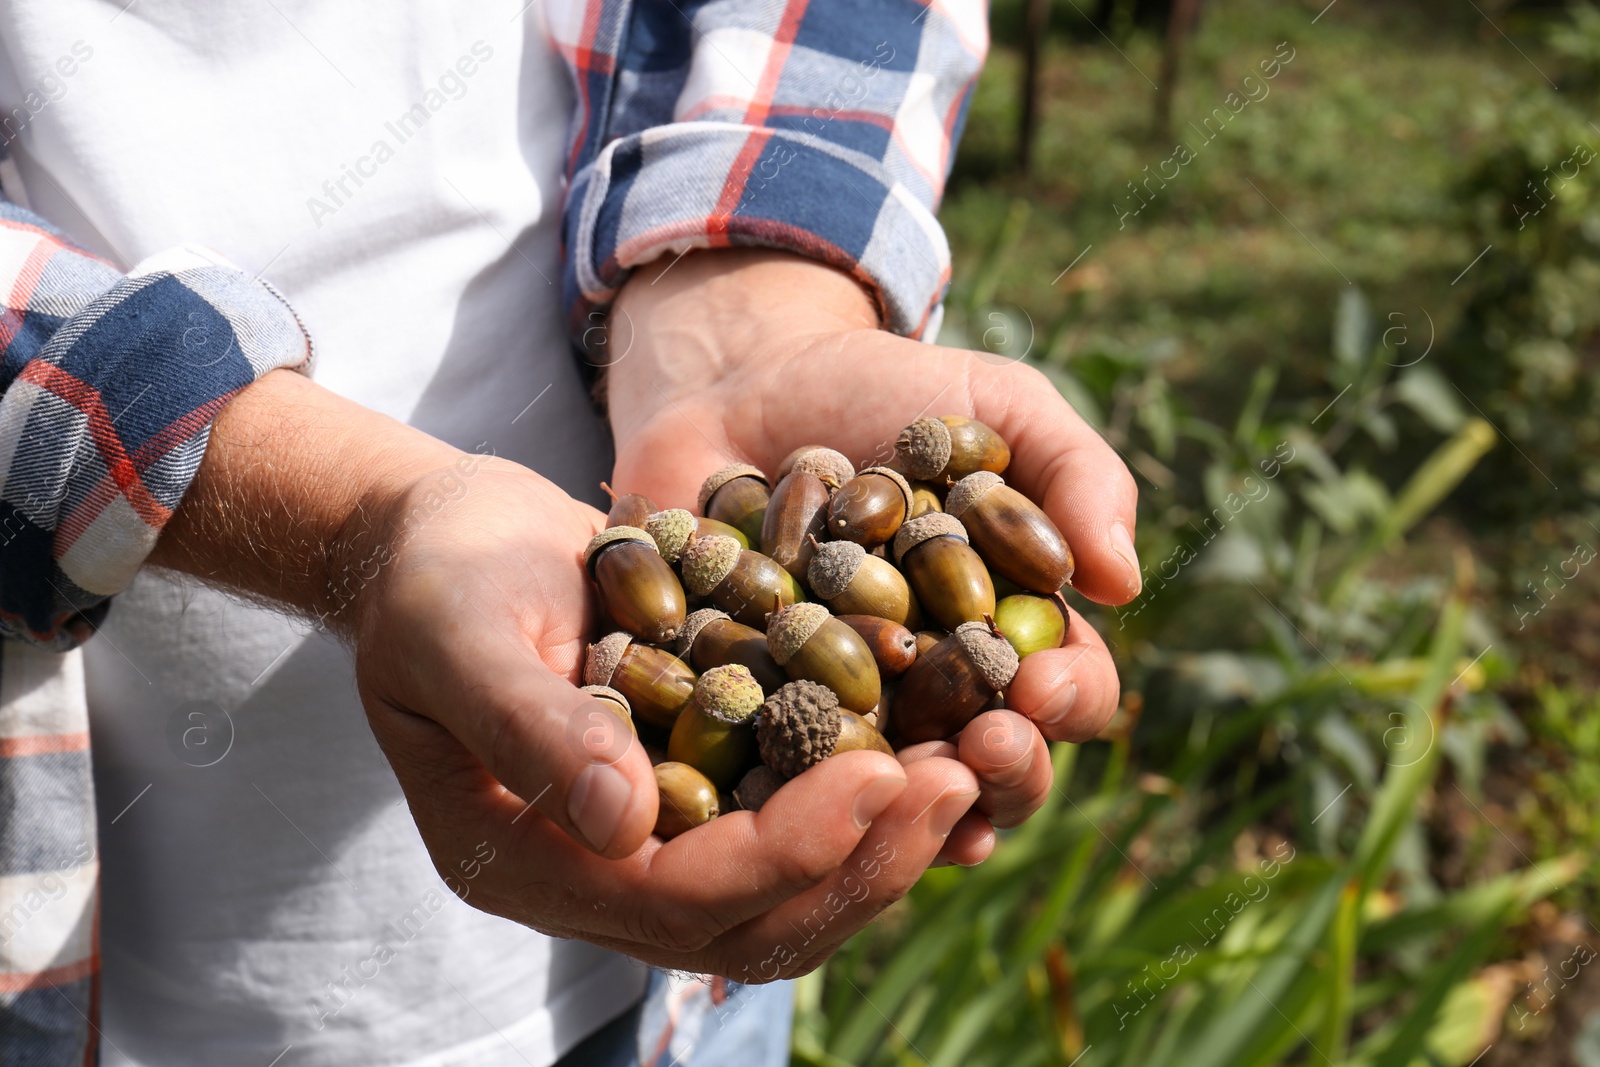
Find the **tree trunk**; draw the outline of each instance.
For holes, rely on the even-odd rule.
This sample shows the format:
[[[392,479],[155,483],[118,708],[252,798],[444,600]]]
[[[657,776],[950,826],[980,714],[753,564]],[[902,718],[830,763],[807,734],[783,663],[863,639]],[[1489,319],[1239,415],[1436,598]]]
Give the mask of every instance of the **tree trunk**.
[[[1042,49],[1049,22],[1050,0],[1027,0],[1026,19],[1026,33],[1024,41],[1020,116],[1017,147],[1017,165],[1025,175],[1030,168],[1039,115],[1039,78]]]
[[[1182,55],[1195,20],[1199,0],[1173,0],[1168,18],[1166,36],[1158,84],[1154,103],[1153,132],[1158,139],[1165,139],[1170,135],[1172,104],[1180,76]]]

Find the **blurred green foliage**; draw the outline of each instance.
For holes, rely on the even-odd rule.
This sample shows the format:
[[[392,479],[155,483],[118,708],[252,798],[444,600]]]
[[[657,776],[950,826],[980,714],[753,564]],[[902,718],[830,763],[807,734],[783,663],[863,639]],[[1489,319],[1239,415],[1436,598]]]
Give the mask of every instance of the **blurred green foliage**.
[[[1212,2],[1187,57],[1173,131],[1193,151],[1174,179],[1129,190],[1175,150],[1148,135],[1159,40],[1123,26],[1106,42],[1062,4],[1046,47],[1045,115],[1031,176],[1013,171],[1019,0],[994,7],[997,48],[978,89],[943,217],[956,253],[944,342],[1036,365],[1123,456],[1138,480],[1145,593],[1123,609],[1084,608],[1114,647],[1128,700],[1100,741],[1056,749],[1057,792],[977,870],[933,870],[904,902],[801,985],[794,1062],[815,1065],[1468,1064],[1499,1039],[1514,989],[1487,964],[1511,955],[1537,901],[1593,905],[1600,840],[1600,708],[1573,679],[1549,681],[1514,595],[1556,557],[1531,525],[1568,551],[1600,496],[1597,336],[1600,322],[1600,158],[1574,164],[1577,146],[1600,148],[1600,130],[1586,119],[1600,89],[1600,14],[1507,15],[1510,42],[1482,28],[1487,16],[1431,4],[1342,3],[1313,23],[1324,3]],[[1212,138],[1192,128],[1288,42],[1294,57]],[[1537,621],[1550,629],[1584,596],[1573,591]],[[1486,814],[1508,779],[1515,818]]]

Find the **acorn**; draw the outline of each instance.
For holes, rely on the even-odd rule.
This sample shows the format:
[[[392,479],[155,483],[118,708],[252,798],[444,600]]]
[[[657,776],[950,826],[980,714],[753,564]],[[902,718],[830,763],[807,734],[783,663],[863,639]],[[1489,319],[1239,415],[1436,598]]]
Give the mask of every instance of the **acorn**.
[[[915,494],[903,475],[887,467],[872,467],[847,480],[834,494],[829,504],[827,522],[828,535],[837,540],[851,541],[869,549],[889,541],[913,511]]]
[[[835,619],[824,605],[813,603],[800,603],[774,613],[767,630],[768,645],[774,660],[785,669],[791,679],[816,682],[831,687],[844,707],[863,713],[874,710],[881,694],[881,680],[876,663],[866,643],[853,629]]]
[[[607,483],[602,481],[599,486],[613,502],[607,516],[607,527],[625,526],[642,527],[644,521],[648,515],[657,510],[653,502],[647,497],[641,494],[626,494],[619,496]]]
[[[917,647],[917,654],[919,658],[927,653],[949,634],[942,631],[922,630],[914,634]]]
[[[979,621],[996,610],[993,586],[982,560],[969,545],[966,531],[958,519],[943,513],[930,513],[907,522],[896,536],[893,552],[924,612],[946,629],[953,630],[962,623]]]
[[[762,705],[765,695],[749,670],[740,664],[712,668],[696,681],[691,702],[674,724],[668,747],[668,759],[693,766],[720,788],[730,788],[759,760],[751,718]]]
[[[815,536],[824,532],[831,490],[822,478],[806,470],[796,469],[780,481],[773,492],[761,529],[761,551],[798,579],[803,577],[812,557]]]
[[[770,486],[760,469],[746,464],[732,464],[713,474],[701,486],[696,509],[700,514],[740,529],[749,545],[759,544],[763,519],[770,497]]]
[[[838,613],[872,615],[891,620],[913,629],[921,625],[921,611],[904,575],[887,561],[868,554],[859,543],[852,541],[833,541],[825,543],[814,543],[814,554],[806,575],[812,592]]]
[[[677,565],[684,549],[697,535],[699,520],[690,512],[684,509],[669,509],[655,512],[646,517],[641,527],[653,540],[662,558],[670,565]]]
[[[908,518],[916,518],[931,511],[936,512],[943,511],[943,496],[935,489],[931,483],[918,481],[910,483],[912,488],[913,496],[913,502]]]
[[[833,449],[816,445],[805,445],[794,450],[779,464],[774,477],[780,481],[798,468],[819,475],[832,489],[836,489],[855,473],[854,466],[846,456]]]
[[[758,717],[756,729],[759,751],[764,763],[785,778],[792,778],[829,756],[845,751],[869,749],[891,755],[894,751],[880,733],[861,716],[841,707],[837,694],[826,685],[798,679],[767,698]]]
[[[655,834],[666,840],[713,820],[721,811],[717,788],[701,772],[683,763],[669,761],[655,765],[654,772],[660,796]]]
[[[733,538],[714,535],[695,539],[686,547],[680,561],[684,584],[693,595],[709,598],[714,605],[747,626],[765,628],[767,614],[798,601],[797,587],[791,575],[766,556],[740,547]]]
[[[945,503],[946,512],[962,522],[974,547],[993,569],[1028,590],[1044,594],[1056,593],[1070,580],[1074,569],[1073,553],[1057,527],[1039,506],[1011,487],[997,473],[982,471],[964,477],[951,488]]]
[[[996,626],[1012,645],[1019,657],[1024,657],[1034,652],[1059,647],[1063,644],[1070,624],[1070,610],[1059,592],[1046,597],[1023,594],[1006,597],[999,601],[994,615]]]
[[[900,466],[910,480],[941,482],[948,478],[959,479],[980,470],[1002,473],[1010,462],[1010,449],[999,434],[981,422],[961,416],[924,417],[909,425],[897,438],[896,448]]]
[[[584,685],[580,690],[609,705],[614,712],[628,725],[633,734],[637,737],[637,728],[633,720],[631,707],[626,697],[615,689],[602,685]]]
[[[1018,668],[1018,654],[1011,644],[994,628],[992,619],[982,622],[964,623],[914,664],[901,679],[893,708],[893,726],[896,736],[908,744],[953,738],[995,695],[1009,685]]]
[[[624,696],[633,714],[648,724],[670,729],[692,697],[696,676],[687,665],[667,651],[633,642],[632,635],[618,630],[588,647],[584,676],[585,685],[610,687]]]
[[[733,791],[733,796],[740,809],[754,812],[758,811],[784,783],[785,779],[769,767],[763,764],[750,769],[743,777]]]
[[[917,657],[917,638],[906,627],[890,620],[868,614],[848,614],[837,616],[838,620],[857,632],[864,640],[878,665],[880,676],[885,680],[897,677],[910,667]]]
[[[748,548],[752,546],[742,530],[723,522],[701,516],[696,521],[695,537],[701,537],[714,535],[729,536],[737,540],[742,548]]]
[[[765,692],[772,692],[787,682],[787,675],[772,658],[764,633],[731,619],[725,612],[710,607],[690,613],[675,643],[675,652],[697,671],[704,672],[716,667],[737,663],[747,668]]]
[[[687,611],[683,588],[667,562],[662,557],[653,538],[643,530],[632,526],[616,526],[602,531],[591,539],[585,551],[585,563],[598,588],[606,612],[622,628],[647,641],[658,643],[671,640],[683,623]]]

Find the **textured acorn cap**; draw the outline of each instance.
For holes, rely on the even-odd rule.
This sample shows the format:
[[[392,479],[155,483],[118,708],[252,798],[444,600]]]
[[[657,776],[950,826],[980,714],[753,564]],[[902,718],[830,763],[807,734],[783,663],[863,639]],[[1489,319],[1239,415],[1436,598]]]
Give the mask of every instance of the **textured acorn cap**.
[[[624,525],[605,529],[594,536],[585,548],[584,559],[585,566],[592,570],[592,562],[602,548],[621,541],[635,541],[648,545],[653,549],[657,547],[655,541],[650,534],[639,528]]]
[[[779,666],[784,666],[832,615],[825,605],[815,602],[805,601],[784,608],[771,618],[768,624],[767,639],[770,653]]]
[[[944,509],[946,513],[958,519],[992,489],[1004,484],[1004,479],[998,474],[986,470],[976,472],[963,478],[950,488],[944,503]]]
[[[714,608],[704,608],[689,614],[674,643],[674,652],[682,659],[687,659],[692,651],[693,645],[701,629],[714,620],[731,618],[727,613]]]
[[[668,509],[653,513],[646,518],[643,529],[651,536],[663,558],[670,564],[676,564],[680,558],[684,549],[695,534],[697,527],[697,518],[686,509]]]
[[[794,681],[783,686],[763,704],[756,728],[759,752],[764,763],[785,778],[792,778],[832,754],[841,730],[841,718],[837,695],[827,686],[808,681]]]
[[[733,797],[741,809],[754,812],[759,811],[784,783],[785,779],[770,767],[761,764],[747,772],[733,790]]]
[[[858,572],[866,556],[866,551],[862,546],[852,541],[831,541],[820,544],[815,551],[807,571],[808,582],[815,595],[824,600],[830,600],[841,595]]]
[[[941,536],[953,536],[965,543],[969,541],[964,525],[957,519],[946,512],[930,512],[902,524],[894,540],[894,559],[897,564],[901,563],[906,553],[912,548],[931,538]]]
[[[581,691],[598,698],[609,700],[619,705],[625,713],[631,717],[631,705],[623,694],[605,685],[589,684],[582,687]]]
[[[723,535],[711,535],[692,540],[684,550],[680,558],[681,570],[684,584],[688,591],[697,596],[704,596],[722,582],[735,567],[743,550],[736,538]]]
[[[1018,670],[1019,658],[1013,646],[1002,636],[995,634],[985,622],[966,622],[957,627],[954,634],[969,658],[979,670],[990,687],[997,692],[1009,685]]]
[[[695,684],[693,698],[698,707],[708,715],[726,723],[740,723],[750,719],[762,705],[765,695],[748,668],[740,663],[714,667],[701,675]]]
[[[805,450],[794,459],[790,473],[810,473],[834,487],[841,485],[856,474],[854,465],[845,455],[833,449],[817,446]]]
[[[923,417],[904,429],[895,443],[902,467],[909,477],[916,480],[930,480],[948,465],[952,449],[952,438],[948,427],[939,418]]]
[[[860,472],[861,475],[872,474],[883,476],[895,483],[902,493],[905,504],[906,515],[909,517],[914,506],[914,492],[908,480],[899,471],[883,465],[866,469]]]
[[[607,635],[597,642],[590,645],[587,651],[584,679],[585,685],[598,686],[609,686],[624,653],[633,640],[631,635],[621,630]]]
[[[702,485],[698,497],[697,510],[703,514],[709,501],[716,491],[729,482],[740,477],[754,477],[764,485],[768,484],[765,474],[759,468],[746,464],[731,464],[708,477]]]

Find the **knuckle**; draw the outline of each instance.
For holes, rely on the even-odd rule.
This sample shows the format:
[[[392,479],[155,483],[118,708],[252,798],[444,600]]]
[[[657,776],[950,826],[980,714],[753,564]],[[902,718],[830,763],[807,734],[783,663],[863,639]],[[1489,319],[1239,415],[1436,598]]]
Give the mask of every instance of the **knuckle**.
[[[669,952],[685,954],[697,952],[703,949],[712,941],[717,929],[712,920],[702,910],[669,901],[662,901],[652,908],[639,913],[628,923],[630,938]]]

